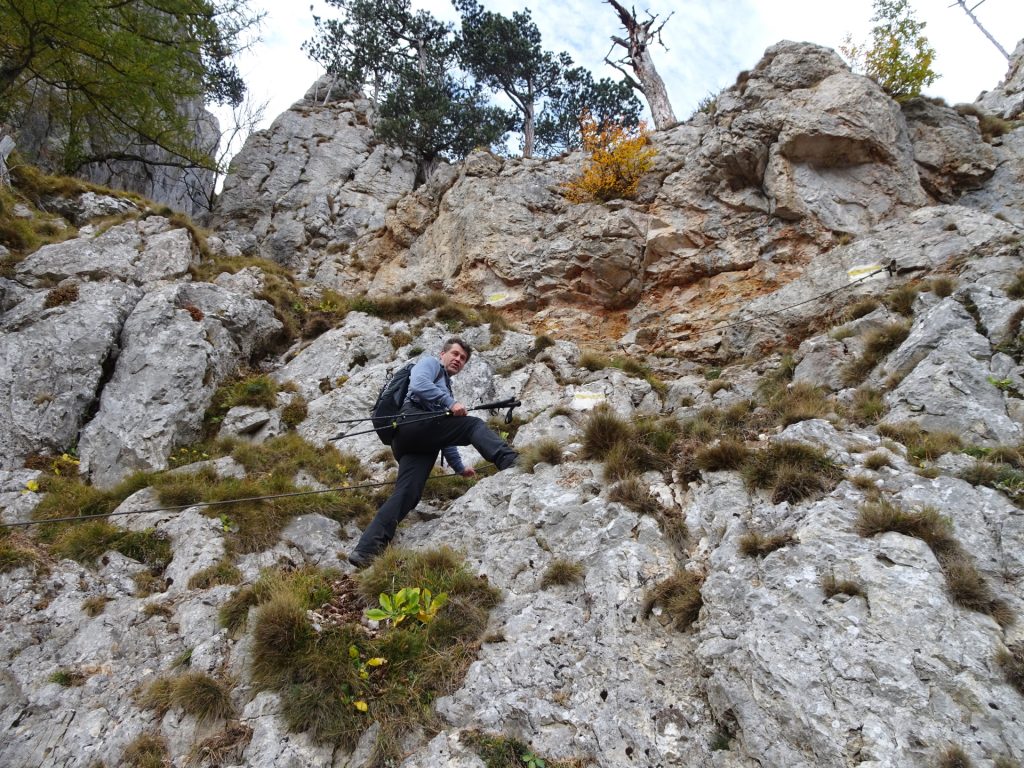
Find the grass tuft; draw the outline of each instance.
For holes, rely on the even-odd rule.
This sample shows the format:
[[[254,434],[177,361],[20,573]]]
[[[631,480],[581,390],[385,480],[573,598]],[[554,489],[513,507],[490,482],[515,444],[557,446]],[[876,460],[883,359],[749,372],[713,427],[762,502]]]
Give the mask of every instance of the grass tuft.
[[[697,467],[703,471],[715,471],[740,470],[750,458],[753,452],[741,441],[730,438],[724,438],[715,444],[697,451],[695,457]]]
[[[150,683],[139,697],[139,704],[144,708],[153,709],[162,715],[173,709],[179,709],[188,714],[193,716],[201,723],[207,723],[228,718],[234,714],[227,685],[202,672],[190,671],[175,677],[160,677]]]
[[[128,744],[123,752],[120,765],[124,768],[164,768],[170,764],[170,757],[166,743],[162,736],[154,734],[143,733]]]
[[[821,586],[827,598],[831,598],[837,595],[843,594],[853,597],[860,596],[866,599],[867,595],[863,588],[857,583],[848,579],[838,579],[831,573],[822,578],[821,582]]]
[[[194,574],[190,579],[188,585],[188,589],[207,589],[219,585],[227,584],[232,585],[238,584],[242,578],[240,571],[230,561],[225,559],[216,564]]]
[[[562,586],[581,582],[585,575],[585,568],[581,563],[563,558],[557,558],[547,567],[541,581],[541,588],[546,589],[552,586]]]
[[[541,463],[556,465],[562,463],[563,451],[561,443],[552,438],[544,438],[537,442],[525,447],[520,451],[519,462],[519,467],[528,473],[533,473],[536,466]]]
[[[680,569],[670,577],[660,582],[647,593],[643,609],[644,617],[650,616],[655,608],[660,608],[671,618],[676,629],[683,632],[698,619],[700,610],[703,604],[701,590],[703,579],[695,574]]]
[[[886,356],[899,347],[909,334],[910,328],[909,322],[895,322],[878,329],[871,330],[865,335],[863,349],[859,357],[844,366],[841,376],[844,385],[850,387],[860,384]]]
[[[885,414],[887,409],[884,403],[883,392],[870,387],[862,386],[855,390],[848,416],[856,424],[863,426],[876,424]]]
[[[964,750],[960,747],[955,745],[951,745],[940,755],[938,763],[938,768],[972,768],[973,764]]]
[[[1008,683],[1014,687],[1020,694],[1024,695],[1024,644],[1015,644],[999,650],[996,657],[997,663],[1001,668]]]
[[[762,557],[791,544],[798,542],[791,532],[783,532],[771,534],[763,534],[759,532],[753,531],[745,534],[740,538],[738,546],[740,553],[748,557]]]
[[[962,445],[961,439],[954,433],[938,431],[934,432],[927,432],[914,422],[905,421],[896,423],[880,424],[877,428],[878,434],[901,443],[907,447],[907,456],[919,462],[925,460],[934,460],[946,453],[958,451]]]
[[[770,489],[773,503],[791,502],[795,503],[833,489],[843,477],[843,471],[829,459],[825,453],[814,447],[794,441],[778,441],[761,450],[754,452],[742,469],[743,477],[750,488]]]

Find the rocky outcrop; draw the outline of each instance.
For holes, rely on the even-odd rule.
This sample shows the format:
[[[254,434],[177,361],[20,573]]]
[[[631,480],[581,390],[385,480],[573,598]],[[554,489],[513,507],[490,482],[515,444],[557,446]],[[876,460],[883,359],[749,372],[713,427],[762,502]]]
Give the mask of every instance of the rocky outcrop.
[[[256,254],[311,275],[326,256],[343,251],[360,235],[383,226],[386,210],[413,187],[416,165],[400,151],[377,142],[370,126],[370,102],[344,94],[332,96],[324,80],[314,85],[302,100],[276,119],[269,129],[252,134],[234,160],[209,224],[231,238],[245,253]]]
[[[997,87],[990,91],[982,93],[975,103],[978,107],[986,112],[995,114],[1007,119],[1020,119],[1024,112],[1024,40],[1021,40],[1011,55],[1008,69],[1005,78]]]

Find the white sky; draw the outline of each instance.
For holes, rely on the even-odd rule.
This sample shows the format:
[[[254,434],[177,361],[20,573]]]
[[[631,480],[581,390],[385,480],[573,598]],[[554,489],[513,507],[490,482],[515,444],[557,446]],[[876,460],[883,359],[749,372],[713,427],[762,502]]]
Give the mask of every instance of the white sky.
[[[782,39],[804,40],[836,48],[850,32],[856,41],[866,39],[871,27],[872,0],[700,0],[686,4],[671,0],[654,0],[648,5],[622,2],[635,7],[641,17],[646,8],[663,18],[674,11],[662,34],[668,50],[654,48],[654,61],[664,80],[677,118],[686,120],[702,98],[732,84],[740,71],[754,67],[766,48]],[[338,12],[320,0],[311,0],[313,6],[291,0],[251,0],[251,7],[267,12],[261,31],[262,39],[237,60],[255,102],[267,102],[263,128],[300,98],[322,72],[300,49],[301,43],[314,35],[313,13],[334,18]],[[910,0],[918,20],[927,23],[924,33],[938,53],[934,68],[941,76],[926,93],[944,98],[951,104],[974,101],[981,91],[995,87],[1007,73],[1007,62],[952,0]],[[529,6],[548,50],[570,52],[576,63],[589,67],[597,77],[620,75],[602,62],[610,47],[610,35],[622,33],[614,9],[600,0],[555,0],[515,3],[508,0],[480,0],[486,9],[507,14]],[[974,12],[989,32],[1011,53],[1024,34],[1024,0],[984,0]],[[429,8],[438,18],[455,21],[458,17],[448,0],[413,0],[415,7]],[[223,128],[231,113],[218,112]],[[977,5],[979,0],[968,0],[968,8]]]

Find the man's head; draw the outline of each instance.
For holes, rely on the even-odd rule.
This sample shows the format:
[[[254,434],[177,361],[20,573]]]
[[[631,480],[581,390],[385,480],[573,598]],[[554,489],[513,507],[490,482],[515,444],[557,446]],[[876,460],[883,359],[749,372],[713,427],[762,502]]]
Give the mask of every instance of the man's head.
[[[444,343],[440,358],[442,366],[447,371],[449,375],[456,375],[468,362],[472,353],[472,349],[465,341],[458,337],[451,337]]]

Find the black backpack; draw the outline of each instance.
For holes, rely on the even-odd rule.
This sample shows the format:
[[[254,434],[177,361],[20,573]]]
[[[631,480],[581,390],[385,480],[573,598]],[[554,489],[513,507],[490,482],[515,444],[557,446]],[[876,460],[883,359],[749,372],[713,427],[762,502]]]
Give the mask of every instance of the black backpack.
[[[377,435],[385,445],[391,445],[397,429],[397,418],[405,401],[408,391],[410,381],[411,371],[418,360],[408,362],[396,371],[385,378],[384,383],[375,403],[371,410],[371,423]]]

